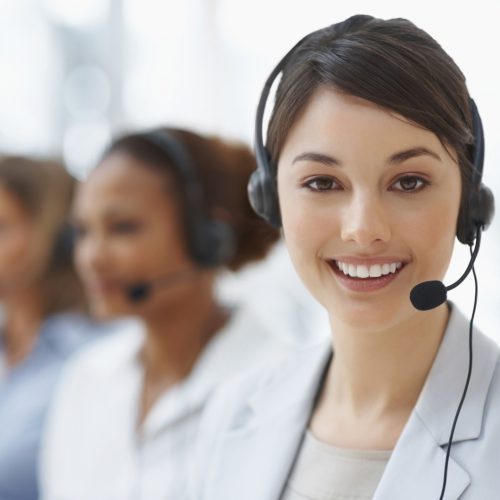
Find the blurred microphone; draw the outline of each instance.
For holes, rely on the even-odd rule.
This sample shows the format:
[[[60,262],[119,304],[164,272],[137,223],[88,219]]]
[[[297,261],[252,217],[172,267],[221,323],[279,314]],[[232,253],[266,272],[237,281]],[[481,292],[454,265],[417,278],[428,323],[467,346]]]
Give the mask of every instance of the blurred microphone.
[[[197,274],[195,269],[185,269],[183,270],[166,275],[158,279],[147,281],[136,282],[129,285],[125,288],[126,295],[129,301],[138,303],[143,301],[149,297],[155,288],[161,287],[172,286],[179,284],[192,278]]]
[[[445,302],[447,298],[447,292],[455,288],[462,283],[472,270],[480,247],[481,237],[481,231],[477,231],[476,244],[467,268],[461,277],[454,283],[446,287],[441,281],[434,280],[421,283],[417,285],[411,290],[410,299],[414,307],[421,311],[429,310],[437,307]]]

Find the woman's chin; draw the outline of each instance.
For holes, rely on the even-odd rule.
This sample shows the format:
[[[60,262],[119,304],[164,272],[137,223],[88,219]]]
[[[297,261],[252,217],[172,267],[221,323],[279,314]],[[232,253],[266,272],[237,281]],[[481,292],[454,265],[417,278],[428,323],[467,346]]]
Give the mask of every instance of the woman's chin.
[[[385,301],[369,300],[367,298],[364,300],[350,300],[344,301],[340,304],[336,301],[331,305],[326,304],[332,326],[340,323],[349,327],[349,329],[363,331],[382,331],[390,329],[397,324],[402,322],[408,317],[415,312],[408,298],[406,302],[401,299],[393,301]]]
[[[92,316],[96,319],[100,321],[106,321],[116,319],[130,314],[130,312],[122,307],[122,308],[110,304],[96,303],[90,303],[90,312]]]

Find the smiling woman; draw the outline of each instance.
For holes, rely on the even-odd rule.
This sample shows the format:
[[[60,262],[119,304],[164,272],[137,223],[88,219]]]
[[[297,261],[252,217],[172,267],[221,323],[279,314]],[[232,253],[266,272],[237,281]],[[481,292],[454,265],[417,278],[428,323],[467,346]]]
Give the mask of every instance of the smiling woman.
[[[496,498],[499,494],[494,460],[500,435],[499,348],[469,323],[451,302],[434,304],[427,311],[417,310],[410,301],[410,291],[423,282],[442,280],[449,264],[456,238],[478,251],[481,233],[493,216],[493,195],[482,183],[483,139],[479,115],[469,95],[462,72],[434,39],[405,19],[384,20],[359,15],[307,35],[284,56],[265,83],[257,111],[256,150],[259,166],[248,185],[252,207],[272,225],[281,227],[294,267],[313,296],[328,310],[332,338],[323,345],[312,347],[263,373],[225,386],[207,410],[193,483],[193,499],[200,500],[336,500],[346,498],[385,500],[458,499]],[[262,133],[264,109],[272,84],[281,73],[264,148]],[[473,337],[475,365],[467,364],[472,355]]]
[[[229,379],[246,368],[257,368],[265,359],[275,359],[285,348],[243,304],[221,303],[214,289],[217,276],[223,269],[237,270],[265,255],[279,235],[252,211],[246,195],[247,180],[256,163],[248,147],[200,135],[186,130],[161,128],[117,137],[77,193],[73,213],[76,236],[75,260],[93,315],[105,319],[132,315],[142,321],[139,329],[118,334],[82,354],[70,364],[51,413],[41,463],[42,492],[44,500],[177,499],[185,498],[186,482],[202,409],[219,381]]]

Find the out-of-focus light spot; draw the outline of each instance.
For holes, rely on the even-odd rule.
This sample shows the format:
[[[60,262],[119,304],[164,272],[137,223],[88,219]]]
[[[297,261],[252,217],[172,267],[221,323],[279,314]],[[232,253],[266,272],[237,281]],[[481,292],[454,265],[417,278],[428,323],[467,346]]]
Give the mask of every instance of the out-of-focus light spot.
[[[95,66],[80,66],[71,71],[66,80],[64,86],[64,100],[68,111],[76,118],[92,118],[105,113],[108,107],[110,100],[110,82],[106,72]]]
[[[175,39],[177,33],[190,26],[188,11],[191,17],[197,13],[186,7],[182,2],[176,3],[163,0],[123,0],[123,14],[125,24],[134,36],[147,39],[168,37]]]
[[[63,145],[63,154],[68,170],[78,178],[83,178],[96,164],[105,147],[109,144],[111,137],[111,132],[109,124],[104,120],[90,120],[75,123],[69,126],[64,136]]]
[[[57,68],[57,48],[53,43],[48,26],[28,2],[0,0],[1,9],[0,22],[0,65],[3,69],[0,85],[0,148],[4,151],[17,152],[22,154],[35,153],[43,153],[51,148],[52,142],[52,132],[54,124],[54,109],[53,92]]]
[[[82,27],[86,27],[102,23],[106,18],[110,7],[109,0],[43,0],[42,4],[45,8],[47,13],[55,22],[77,28]]]

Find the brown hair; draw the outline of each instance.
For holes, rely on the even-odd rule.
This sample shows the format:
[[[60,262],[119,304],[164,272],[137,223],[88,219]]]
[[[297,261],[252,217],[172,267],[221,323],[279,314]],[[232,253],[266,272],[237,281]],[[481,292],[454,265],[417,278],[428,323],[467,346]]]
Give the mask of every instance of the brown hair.
[[[272,245],[279,237],[279,232],[271,227],[256,215],[249,203],[247,193],[247,185],[249,177],[256,167],[255,159],[249,148],[243,144],[227,142],[215,137],[206,137],[187,130],[165,128],[161,129],[180,143],[189,155],[197,177],[203,190],[204,210],[207,215],[230,225],[235,233],[236,249],[233,257],[226,265],[229,269],[236,271],[246,264],[264,257]],[[187,201],[182,195],[184,191],[183,181],[171,164],[165,153],[149,141],[140,132],[123,136],[114,141],[105,153],[105,157],[117,152],[122,152],[137,158],[169,178],[173,176],[179,185],[179,191],[183,210],[190,210]]]
[[[0,158],[0,183],[19,200],[29,216],[33,219],[37,233],[36,250],[40,256],[38,284],[41,288],[45,315],[72,309],[84,309],[83,293],[73,265],[72,255],[71,232],[67,224],[67,219],[75,186],[75,182],[62,164],[54,160],[37,160],[24,157],[11,156]]]
[[[462,179],[462,203],[460,215],[465,211],[468,197],[463,195],[471,189],[472,169],[470,147],[473,141],[471,112],[469,106],[469,98],[464,76],[452,59],[432,37],[406,19],[383,20],[364,15],[358,15],[310,34],[290,56],[284,67],[268,129],[267,146],[273,165],[277,165],[280,153],[290,128],[313,94],[321,86],[327,86],[344,93],[362,98],[399,114],[411,121],[435,133],[445,147],[451,147],[456,152]]]

